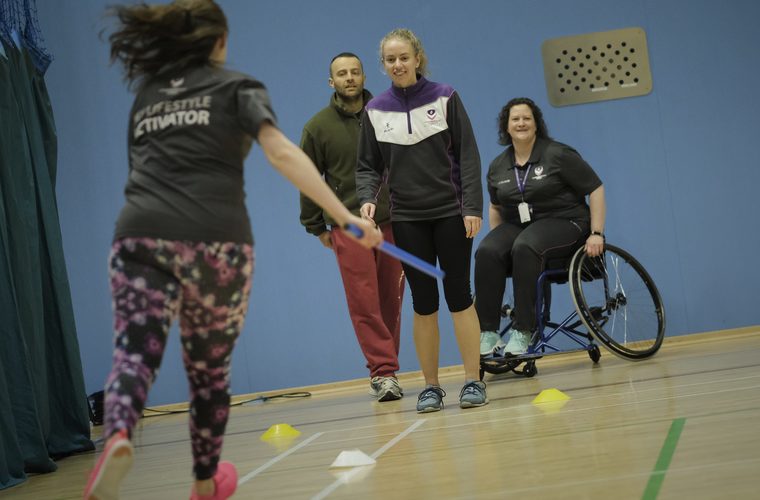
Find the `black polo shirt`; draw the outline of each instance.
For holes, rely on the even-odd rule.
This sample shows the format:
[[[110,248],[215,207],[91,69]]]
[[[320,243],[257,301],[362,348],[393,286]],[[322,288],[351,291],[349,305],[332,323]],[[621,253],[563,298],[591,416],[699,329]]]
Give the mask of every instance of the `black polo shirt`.
[[[126,237],[148,237],[175,240],[253,242],[245,200],[243,170],[244,160],[264,121],[276,123],[265,86],[245,74],[209,66],[199,66],[174,74],[157,76],[145,84],[137,94],[130,116],[128,139],[129,175],[125,191],[126,203],[116,224],[115,239]]]
[[[552,217],[557,218],[590,220],[589,209],[584,197],[600,186],[602,182],[587,162],[572,148],[566,145],[552,140],[539,138],[534,145],[529,161],[522,168],[515,165],[514,149],[511,145],[491,162],[487,177],[488,190],[491,203],[499,208],[503,221],[519,224],[518,204],[523,201],[527,202],[531,209],[531,221]],[[527,178],[524,183],[524,194],[519,191],[517,178],[522,183],[527,171]]]

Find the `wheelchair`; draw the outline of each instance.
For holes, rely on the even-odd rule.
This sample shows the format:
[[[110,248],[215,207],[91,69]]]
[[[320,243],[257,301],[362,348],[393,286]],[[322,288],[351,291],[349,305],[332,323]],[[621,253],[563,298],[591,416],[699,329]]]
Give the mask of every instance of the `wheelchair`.
[[[536,305],[537,327],[527,353],[515,356],[505,355],[503,346],[490,355],[481,356],[480,375],[481,381],[484,373],[499,374],[511,372],[530,378],[537,374],[536,361],[544,356],[569,352],[586,351],[594,364],[598,363],[601,357],[599,344],[620,358],[636,361],[649,358],[660,349],[665,333],[665,309],[660,295],[651,277],[637,260],[621,248],[605,243],[603,255],[590,258],[581,246],[572,257],[549,261],[537,281],[537,296]],[[575,310],[559,322],[552,321],[550,313],[552,285],[560,285],[568,283]],[[504,304],[501,313],[507,324],[499,332],[502,338],[512,325],[512,309],[510,304]],[[557,347],[557,341],[563,338],[570,339],[571,349]]]

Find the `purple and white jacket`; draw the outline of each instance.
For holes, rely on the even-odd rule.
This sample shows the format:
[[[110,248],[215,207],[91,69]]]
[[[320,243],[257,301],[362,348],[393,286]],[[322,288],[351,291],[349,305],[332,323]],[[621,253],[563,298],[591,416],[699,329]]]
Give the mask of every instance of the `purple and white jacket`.
[[[385,174],[390,190],[391,214],[393,221],[414,221],[466,215],[482,217],[483,203],[480,156],[469,119],[459,96],[451,86],[430,81],[420,76],[417,83],[404,89],[393,86],[368,102],[363,115],[356,176],[357,193],[361,204],[374,202]]]

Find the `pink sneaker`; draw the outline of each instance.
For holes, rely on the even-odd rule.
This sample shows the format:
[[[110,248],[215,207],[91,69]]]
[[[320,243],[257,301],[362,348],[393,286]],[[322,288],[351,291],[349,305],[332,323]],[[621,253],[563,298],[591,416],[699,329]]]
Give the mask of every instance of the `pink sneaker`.
[[[199,495],[193,490],[190,500],[224,500],[232,496],[237,487],[238,476],[235,466],[229,462],[223,461],[218,464],[217,471],[213,478],[215,486],[215,493],[212,495]]]
[[[133,462],[134,449],[128,437],[127,429],[121,429],[108,440],[104,450],[90,474],[88,482],[83,496],[84,500],[109,500],[118,498],[119,487],[121,482],[129,471]]]

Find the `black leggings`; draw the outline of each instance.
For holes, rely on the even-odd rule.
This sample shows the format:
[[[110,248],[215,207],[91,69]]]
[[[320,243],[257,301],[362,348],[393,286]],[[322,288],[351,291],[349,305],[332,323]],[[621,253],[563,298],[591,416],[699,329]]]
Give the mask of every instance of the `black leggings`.
[[[396,245],[425,261],[434,264],[438,261],[445,274],[443,281],[444,294],[450,312],[461,312],[472,305],[472,296],[470,284],[470,264],[472,252],[472,239],[467,238],[462,216],[455,216],[447,218],[422,221],[404,222],[393,222],[392,227]],[[439,295],[437,280],[405,264],[402,264],[411,291],[414,311],[421,315],[431,315],[439,310]]]
[[[522,331],[533,331],[536,327],[536,313],[537,279],[543,271],[547,260],[554,258],[570,257],[577,248],[585,241],[590,229],[589,222],[584,220],[548,219],[537,220],[524,228],[513,223],[503,223],[487,234],[478,247],[475,258],[475,272],[476,308],[480,323],[481,331],[498,331],[500,324],[500,313],[506,285],[506,279],[511,276],[513,280],[514,300],[514,319],[513,328]]]

